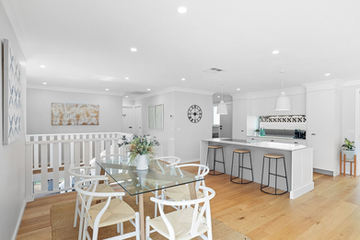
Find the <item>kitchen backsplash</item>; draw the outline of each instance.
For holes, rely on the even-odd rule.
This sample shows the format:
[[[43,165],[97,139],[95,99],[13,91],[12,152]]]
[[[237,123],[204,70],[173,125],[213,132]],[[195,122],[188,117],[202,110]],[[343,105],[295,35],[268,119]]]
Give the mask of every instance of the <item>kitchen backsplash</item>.
[[[306,116],[304,115],[273,115],[271,116],[260,116],[259,119],[259,124],[260,128],[269,129],[282,129],[293,130],[297,129],[302,130],[306,130]]]

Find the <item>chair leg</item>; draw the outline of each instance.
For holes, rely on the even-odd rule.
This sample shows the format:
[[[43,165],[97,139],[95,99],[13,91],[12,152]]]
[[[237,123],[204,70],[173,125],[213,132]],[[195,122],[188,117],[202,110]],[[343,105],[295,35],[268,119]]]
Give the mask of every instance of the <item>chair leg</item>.
[[[223,147],[222,149],[221,147],[222,151],[222,158],[224,170],[224,174],[226,174],[225,160]]]
[[[136,240],[140,240],[140,221],[139,212],[136,212],[135,215],[135,228]]]
[[[149,222],[150,218],[148,215],[146,218],[146,240],[150,239],[150,227]],[[137,238],[136,240],[138,240]]]
[[[268,171],[268,182],[267,186],[270,186],[270,179],[271,165],[271,158],[268,158],[269,165],[268,163],[269,166]]]
[[[83,215],[84,217],[85,205],[84,207],[82,203],[81,205],[80,218],[80,220],[78,234],[78,240],[81,240],[82,239],[83,229],[84,219]]]
[[[233,152],[232,157],[231,171],[230,176],[230,181],[234,180],[233,179],[232,175],[233,169],[234,158],[235,152]]]
[[[253,167],[251,153],[250,151],[249,153],[250,165],[251,169],[252,181],[254,181]]]
[[[154,211],[154,217],[157,217],[158,207],[156,203],[155,202]],[[158,198],[158,191],[155,191],[155,198]]]
[[[215,175],[216,160],[216,155],[217,151],[215,148],[213,152],[214,152],[213,165],[213,169]]]
[[[79,201],[79,197],[77,193],[76,198],[75,209],[74,216],[74,220],[73,227],[75,228],[77,225],[78,209]]]
[[[244,154],[241,154],[241,183],[243,183],[243,174],[244,160]],[[239,163],[240,165],[240,162]]]
[[[265,157],[263,157],[262,171],[261,178],[260,190],[262,190],[263,186],[263,179],[264,169],[265,161]]]
[[[86,240],[87,238],[87,229],[88,227],[87,220],[85,220],[84,223],[83,231],[82,236],[82,240]]]

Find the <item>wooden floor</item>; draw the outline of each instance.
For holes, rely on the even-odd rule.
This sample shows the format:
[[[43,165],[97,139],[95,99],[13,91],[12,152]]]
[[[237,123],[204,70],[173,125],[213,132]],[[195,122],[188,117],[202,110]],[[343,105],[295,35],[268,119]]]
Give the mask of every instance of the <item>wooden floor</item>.
[[[227,175],[206,177],[206,183],[216,191],[217,196],[211,201],[212,217],[220,220],[230,227],[249,236],[252,240],[261,239],[328,239],[360,239],[360,178],[355,178],[348,176],[331,177],[318,174],[314,174],[315,190],[295,200],[289,200],[288,195],[276,196],[267,195],[259,191],[259,185],[254,183],[246,185],[241,185],[230,183]],[[18,235],[18,239],[51,239],[50,216],[50,207],[56,203],[74,200],[74,193],[70,193],[39,199],[27,205]]]

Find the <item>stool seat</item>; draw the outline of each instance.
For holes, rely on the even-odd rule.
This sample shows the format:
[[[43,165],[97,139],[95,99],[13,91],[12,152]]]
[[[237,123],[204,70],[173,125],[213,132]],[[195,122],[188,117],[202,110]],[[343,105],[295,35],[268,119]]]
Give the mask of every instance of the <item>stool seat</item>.
[[[232,152],[239,153],[250,153],[250,151],[248,150],[238,149],[236,149]]]
[[[220,145],[219,145],[209,145],[208,148],[211,149],[219,149],[224,147]]]
[[[264,157],[269,158],[277,159],[282,158],[284,158],[284,155],[276,154],[264,154]]]

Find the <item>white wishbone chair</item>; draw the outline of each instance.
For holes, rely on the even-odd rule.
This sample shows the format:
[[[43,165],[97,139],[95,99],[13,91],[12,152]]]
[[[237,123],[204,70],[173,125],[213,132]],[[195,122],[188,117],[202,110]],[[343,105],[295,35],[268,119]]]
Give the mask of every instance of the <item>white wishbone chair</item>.
[[[174,156],[164,156],[162,157],[155,157],[154,160],[159,160],[167,164],[168,166],[173,167],[177,166],[181,161],[181,158]],[[154,216],[156,217],[158,212],[157,205],[158,204],[155,204],[154,211]],[[155,191],[153,192],[156,198],[160,197],[159,196],[159,192],[157,191]],[[162,172],[163,171],[164,171],[162,166],[159,163],[158,165]],[[163,196],[163,194],[164,190],[161,191],[161,196]]]
[[[75,188],[79,195],[82,202],[82,207],[81,212],[84,217],[84,224],[82,236],[82,240],[88,239],[97,240],[98,236],[99,228],[117,224],[117,231],[121,234],[110,239],[125,239],[133,237],[136,237],[136,240],[140,240],[140,232],[139,213],[134,211],[127,203],[122,200],[122,197],[126,194],[123,192],[96,192],[94,191],[99,183],[99,181],[106,181],[106,177],[102,177],[104,178],[90,179],[83,180],[76,183]],[[135,232],[123,233],[123,223],[129,221],[135,228]],[[106,200],[97,204],[92,204],[94,198],[105,198]],[[88,188],[83,187],[89,184],[93,184],[94,188],[90,192]],[[87,230],[89,226],[92,228],[93,233],[92,238]]]
[[[189,200],[191,199],[191,195],[190,190],[188,184],[184,185],[182,185],[170,188],[165,189],[163,192],[162,199],[168,199],[180,201],[183,200]],[[210,168],[205,165],[199,164],[181,164],[176,166],[181,175],[182,173],[181,169],[183,168],[194,167],[198,168],[197,171],[197,179],[203,179],[201,180],[200,180],[195,183],[195,187],[196,193],[198,197],[202,196],[202,192],[199,191],[200,186],[204,186],[205,188],[205,179],[204,181],[205,176],[209,173],[209,169]]]
[[[212,240],[212,233],[210,201],[215,195],[215,191],[211,188],[200,186],[199,188],[203,193],[203,197],[197,199],[191,200],[175,201],[160,199],[152,197],[150,200],[158,204],[160,214],[161,215],[152,219],[148,216],[146,218],[146,239],[150,239],[150,233],[155,231],[170,240],[175,240],[179,239],[184,240],[192,239],[196,237],[200,237],[204,239]],[[164,214],[164,206],[171,206],[180,209],[169,213]],[[154,229],[150,232],[151,228]]]
[[[69,169],[69,174],[73,176],[75,179],[75,184],[80,181],[83,180],[90,179],[94,179],[94,180],[99,178],[104,179],[104,176],[96,175],[95,174],[96,170],[94,167],[88,166],[84,166],[80,167],[73,167]],[[75,228],[77,225],[77,220],[79,216],[80,221],[79,226],[79,232],[78,239],[80,240],[81,238],[83,223],[83,216],[81,213],[81,203],[79,200],[79,193],[77,193],[75,205],[74,216],[74,222],[73,227]],[[96,188],[93,187],[95,186],[90,182],[88,182],[86,187],[91,191],[95,189],[96,192],[114,192],[114,190],[108,185],[108,181],[106,177],[102,184],[97,184]],[[95,198],[92,200],[102,200],[102,198]]]

